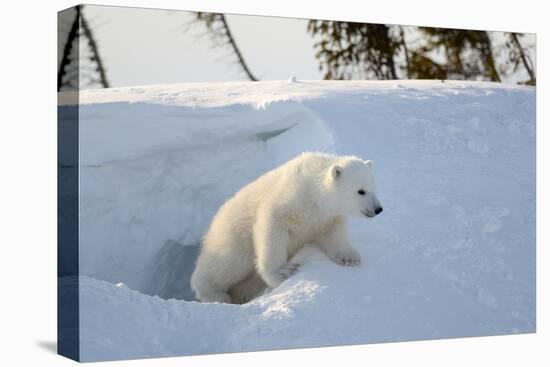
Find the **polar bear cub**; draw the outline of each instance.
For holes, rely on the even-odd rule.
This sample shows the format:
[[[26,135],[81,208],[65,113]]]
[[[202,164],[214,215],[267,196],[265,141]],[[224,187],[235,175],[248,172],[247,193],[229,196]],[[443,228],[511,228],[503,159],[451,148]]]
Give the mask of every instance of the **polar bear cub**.
[[[197,299],[203,302],[244,303],[258,295],[267,287],[275,288],[297,271],[299,264],[292,261],[292,257],[306,244],[316,245],[336,264],[353,266],[360,264],[360,255],[347,238],[346,217],[351,216],[373,217],[382,212],[382,206],[377,198],[372,161],[350,156],[339,156],[311,152],[305,153],[268,172],[244,187],[220,207],[202,241],[202,246],[191,281],[191,285],[196,294]]]

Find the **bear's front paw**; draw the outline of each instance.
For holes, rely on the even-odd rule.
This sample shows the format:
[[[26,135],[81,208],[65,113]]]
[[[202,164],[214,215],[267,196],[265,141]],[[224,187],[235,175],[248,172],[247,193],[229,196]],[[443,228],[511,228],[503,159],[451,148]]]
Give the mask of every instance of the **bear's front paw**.
[[[270,288],[276,288],[287,279],[297,272],[299,268],[299,264],[291,263],[287,263],[278,269],[271,272],[259,272],[265,282],[269,285]]]
[[[331,257],[334,262],[340,265],[347,266],[356,266],[360,264],[361,260],[360,255],[354,248],[347,249],[338,251]]]

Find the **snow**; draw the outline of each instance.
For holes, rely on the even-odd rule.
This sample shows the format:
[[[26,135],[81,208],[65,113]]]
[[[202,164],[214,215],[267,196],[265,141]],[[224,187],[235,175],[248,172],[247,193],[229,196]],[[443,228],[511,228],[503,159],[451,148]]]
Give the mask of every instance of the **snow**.
[[[80,306],[81,359],[86,361],[336,345],[535,332],[535,88],[492,83],[435,81],[363,82],[295,81],[273,82],[201,83],[93,90],[80,92],[80,278],[63,278],[60,292],[72,292],[79,280]],[[304,267],[281,286],[245,305],[203,304],[194,301],[188,282],[197,253],[199,240],[219,206],[243,185],[301,152],[312,150],[354,155],[374,160],[380,200],[385,212],[373,220],[353,219],[350,228],[351,239],[360,252],[364,263],[358,268],[340,267],[313,249],[306,249]],[[67,93],[60,95],[62,120],[76,97]]]

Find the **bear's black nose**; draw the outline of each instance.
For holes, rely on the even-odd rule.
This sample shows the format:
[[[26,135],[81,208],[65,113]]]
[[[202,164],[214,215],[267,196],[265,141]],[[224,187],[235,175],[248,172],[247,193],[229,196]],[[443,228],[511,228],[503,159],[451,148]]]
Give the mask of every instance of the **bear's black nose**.
[[[380,214],[383,210],[383,208],[381,207],[379,207],[375,209],[375,213],[376,215]]]

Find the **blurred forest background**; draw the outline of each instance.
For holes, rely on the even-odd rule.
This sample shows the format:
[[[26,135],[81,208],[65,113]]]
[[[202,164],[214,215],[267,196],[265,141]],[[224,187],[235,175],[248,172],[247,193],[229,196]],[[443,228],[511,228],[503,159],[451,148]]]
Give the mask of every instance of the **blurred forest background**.
[[[531,85],[536,85],[535,36],[531,34],[394,25],[231,15],[83,5],[60,13],[58,35],[58,91],[132,85],[168,83],[192,81],[259,80],[285,79],[294,74],[298,79],[359,80],[421,79],[479,80]]]

